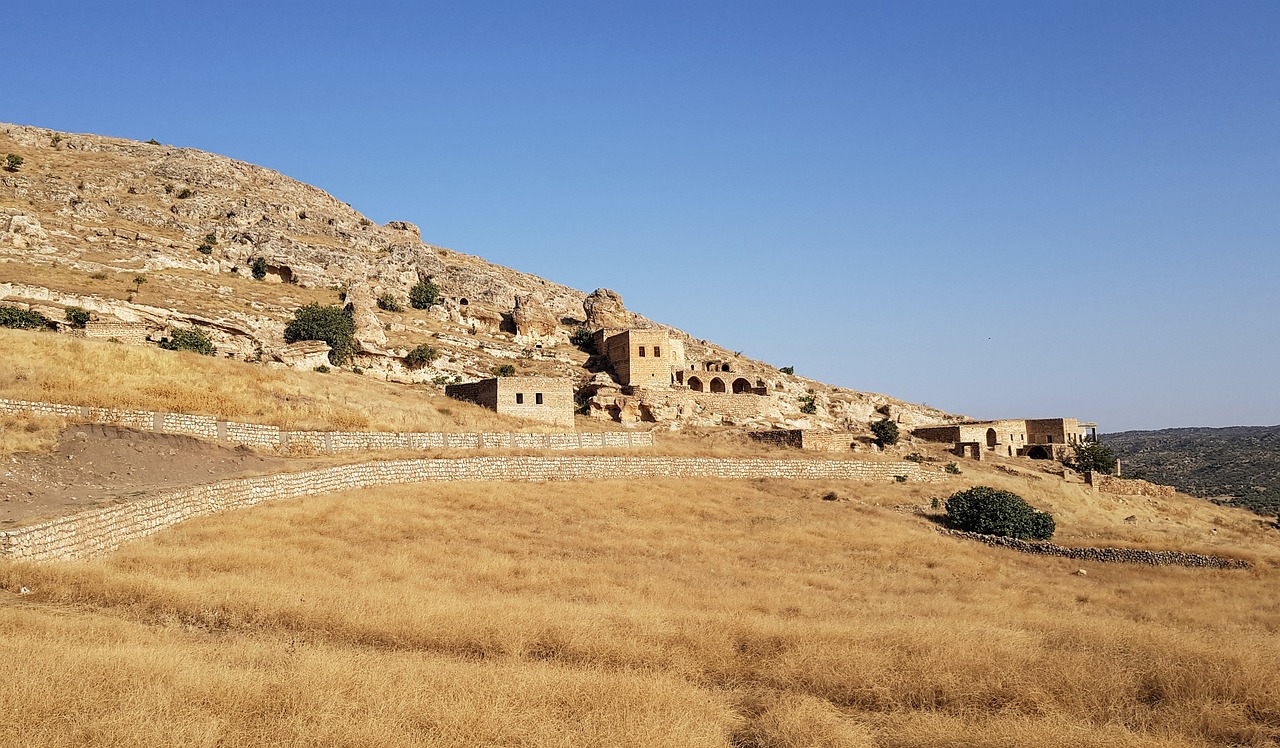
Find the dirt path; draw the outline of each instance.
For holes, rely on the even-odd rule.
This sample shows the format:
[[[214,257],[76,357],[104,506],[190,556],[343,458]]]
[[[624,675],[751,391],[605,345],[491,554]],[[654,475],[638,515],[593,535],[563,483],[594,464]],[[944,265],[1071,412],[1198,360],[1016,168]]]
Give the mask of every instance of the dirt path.
[[[316,461],[259,454],[246,447],[229,447],[188,437],[135,431],[114,426],[94,425],[72,425],[63,431],[53,452],[39,454],[18,454],[0,458],[0,529],[74,512],[85,508],[135,499],[159,491],[212,482],[222,479],[319,466]]]

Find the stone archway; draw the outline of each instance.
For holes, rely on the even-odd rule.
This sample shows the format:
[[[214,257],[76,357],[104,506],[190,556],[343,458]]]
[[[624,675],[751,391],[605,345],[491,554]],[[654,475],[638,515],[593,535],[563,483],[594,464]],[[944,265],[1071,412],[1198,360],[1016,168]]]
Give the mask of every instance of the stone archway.
[[[737,378],[732,382],[731,389],[734,394],[749,394],[753,392],[753,388],[749,380],[742,378]]]
[[[724,381],[720,377],[716,377],[710,380],[709,391],[713,393],[722,393],[726,392],[726,386]]]
[[[1037,460],[1045,460],[1052,459],[1052,456],[1047,448],[1042,446],[1033,446],[1028,450],[1027,455],[1030,459]]]
[[[690,390],[698,392],[704,391],[704,387],[702,381],[696,376],[690,376],[687,380],[687,385]]]
[[[997,446],[998,442],[997,431],[993,428],[989,428],[986,433],[986,443],[989,448],[993,448]]]

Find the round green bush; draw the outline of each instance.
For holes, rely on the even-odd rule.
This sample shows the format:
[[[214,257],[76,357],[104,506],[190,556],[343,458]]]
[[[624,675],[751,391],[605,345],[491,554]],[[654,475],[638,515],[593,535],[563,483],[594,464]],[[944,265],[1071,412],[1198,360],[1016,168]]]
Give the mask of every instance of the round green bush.
[[[1050,513],[1037,511],[1017,495],[1011,492],[984,486],[979,486],[954,493],[947,501],[945,506],[950,524],[957,529],[978,533],[1024,539],[1043,540],[1051,538],[1057,528]]]
[[[429,281],[422,281],[411,288],[409,296],[411,306],[416,309],[427,309],[439,302],[440,296],[439,288]]]
[[[159,344],[161,348],[178,351],[191,351],[199,354],[213,356],[216,351],[211,335],[208,331],[194,327],[188,328],[175,328],[170,337],[163,339]]]
[[[0,305],[0,327],[5,327],[19,329],[45,329],[53,327],[53,322],[40,313],[8,305]]]
[[[427,365],[434,361],[439,354],[433,346],[426,344],[421,344],[408,352],[405,358],[405,364],[411,369],[417,369]]]
[[[882,446],[897,444],[900,435],[898,424],[891,420],[885,419],[880,421],[872,423],[870,428],[878,443]]]
[[[284,336],[286,343],[291,343],[308,340],[316,340],[328,343],[331,349],[329,356],[330,362],[337,365],[345,363],[355,351],[355,326],[350,312],[342,306],[325,306],[310,304],[295,311],[295,318],[285,327]]]

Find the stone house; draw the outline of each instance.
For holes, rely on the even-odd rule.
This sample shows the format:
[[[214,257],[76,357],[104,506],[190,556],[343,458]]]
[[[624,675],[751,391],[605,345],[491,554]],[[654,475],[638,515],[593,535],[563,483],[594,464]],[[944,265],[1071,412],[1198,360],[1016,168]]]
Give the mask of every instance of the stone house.
[[[1083,423],[1073,418],[1050,419],[1017,419],[967,422],[949,425],[918,428],[913,430],[913,436],[928,441],[953,444],[953,451],[958,455],[981,460],[986,452],[1010,456],[1023,456],[1033,459],[1059,459],[1066,456],[1067,447],[1089,436],[1096,438],[1097,424],[1089,422]]]
[[[447,385],[445,392],[450,397],[478,404],[502,414],[534,420],[573,429],[576,406],[572,383],[568,379],[553,377],[496,377],[469,383]]]

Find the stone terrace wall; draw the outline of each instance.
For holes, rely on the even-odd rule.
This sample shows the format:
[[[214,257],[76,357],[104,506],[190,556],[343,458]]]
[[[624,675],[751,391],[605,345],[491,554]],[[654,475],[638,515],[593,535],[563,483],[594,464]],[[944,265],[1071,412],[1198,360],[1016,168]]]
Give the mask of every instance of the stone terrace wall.
[[[1139,495],[1160,498],[1172,498],[1177,492],[1175,487],[1151,483],[1145,480],[1133,479],[1126,479],[1095,472],[1087,472],[1086,477],[1086,482],[1097,490],[1111,493],[1129,495]]]
[[[83,330],[75,331],[81,337],[100,339],[114,339],[126,344],[143,345],[148,342],[148,336],[159,327],[144,323],[95,321],[88,322]]]
[[[769,478],[796,479],[893,480],[897,476],[930,483],[940,477],[911,462],[878,462],[648,457],[541,456],[537,457],[488,457],[379,461],[268,476],[229,480],[170,492],[137,501],[97,508],[30,526],[0,532],[0,556],[21,560],[39,561],[90,557],[110,552],[126,542],[152,534],[187,519],[274,500],[395,484],[448,481],[555,481],[605,479],[701,477],[740,479]]]
[[[1065,557],[1074,559],[1112,563],[1131,563],[1155,566],[1178,566],[1229,569],[1251,568],[1250,562],[1239,559],[1177,551],[1150,551],[1137,549],[1098,547],[1072,548],[1043,542],[1033,542],[1011,538],[954,530],[945,530],[947,534],[976,540],[990,546],[1010,548],[1021,552]]]
[[[652,432],[553,433],[549,434],[521,433],[371,432],[286,431],[274,426],[221,421],[212,417],[148,411],[101,408],[0,399],[0,412],[45,414],[61,416],[85,422],[118,425],[144,431],[185,435],[251,446],[319,452],[346,452],[401,449],[456,448],[464,449],[515,448],[561,450],[652,446],[654,441]]]

